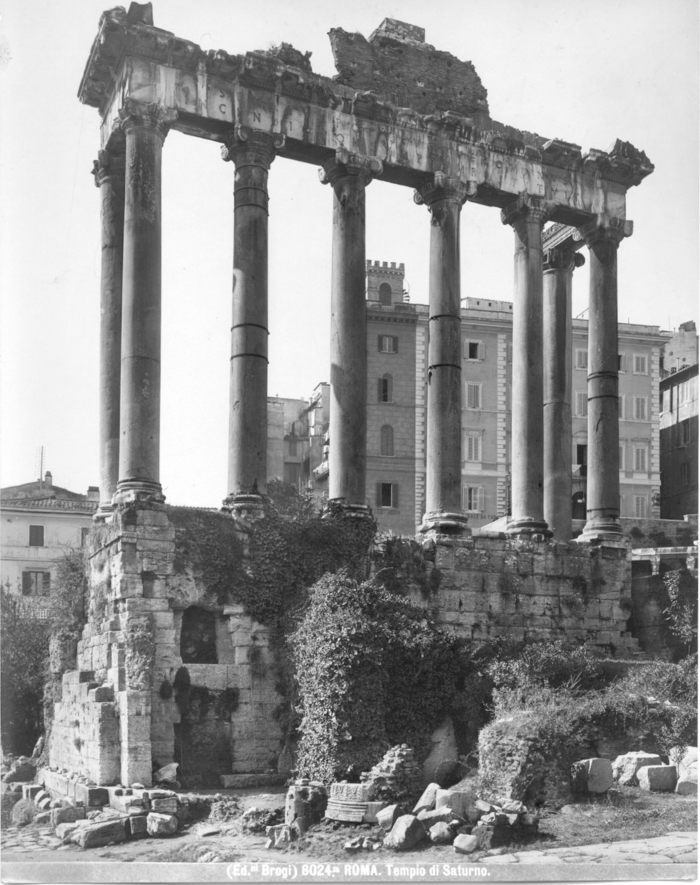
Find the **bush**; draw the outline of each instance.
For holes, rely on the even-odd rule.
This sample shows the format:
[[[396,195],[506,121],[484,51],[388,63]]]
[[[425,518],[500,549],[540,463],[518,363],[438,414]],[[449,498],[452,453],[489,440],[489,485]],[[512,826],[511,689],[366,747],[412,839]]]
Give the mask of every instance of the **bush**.
[[[345,572],[326,576],[313,587],[310,604],[292,643],[302,717],[298,761],[299,770],[326,783],[347,775],[348,769],[369,770],[392,744],[408,743],[420,758],[430,750],[430,734],[448,712],[457,689],[460,673],[459,643],[429,622],[426,612],[372,582],[358,583]]]
[[[48,670],[48,652],[49,634],[48,625],[44,622],[23,617],[17,596],[10,592],[9,587],[3,585],[0,589],[0,663],[2,726],[2,745],[4,751],[19,755],[30,755],[43,728],[43,701],[44,685]]]

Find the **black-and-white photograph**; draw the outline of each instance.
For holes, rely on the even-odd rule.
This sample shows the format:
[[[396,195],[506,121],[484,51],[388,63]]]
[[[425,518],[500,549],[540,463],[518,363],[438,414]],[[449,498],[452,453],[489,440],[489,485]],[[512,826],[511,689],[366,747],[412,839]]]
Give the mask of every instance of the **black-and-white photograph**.
[[[671,881],[697,879],[698,633],[698,313],[700,238],[700,11],[695,0],[457,0],[329,1],[161,0],[108,8],[104,0],[6,0],[0,11],[0,309],[1,881],[17,883]]]

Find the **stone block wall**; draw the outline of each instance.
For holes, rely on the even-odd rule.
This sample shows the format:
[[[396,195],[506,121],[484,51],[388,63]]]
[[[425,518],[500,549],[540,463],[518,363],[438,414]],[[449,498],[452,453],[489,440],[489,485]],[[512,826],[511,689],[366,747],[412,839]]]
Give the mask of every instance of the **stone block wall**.
[[[596,546],[553,541],[524,541],[490,537],[457,538],[444,535],[432,535],[424,546],[430,582],[438,590],[427,600],[415,593],[414,601],[432,608],[439,624],[460,635],[481,643],[501,636],[529,640],[552,638],[566,638],[601,647],[616,654],[638,651],[638,643],[627,630],[627,621],[631,613],[630,567],[625,546]]]
[[[127,506],[116,510],[112,523],[96,529],[91,535],[89,618],[77,647],[77,668],[63,675],[61,699],[56,703],[49,751],[51,766],[82,774],[101,784],[151,784],[152,768],[176,761],[176,727],[180,727],[180,711],[171,684],[184,662],[179,651],[184,609],[195,604],[215,613],[216,664],[187,664],[192,684],[214,694],[235,688],[239,698],[237,708],[222,718],[220,707],[188,721],[185,730],[195,745],[219,747],[209,766],[223,765],[218,775],[268,771],[282,749],[281,732],[273,715],[282,700],[274,688],[276,678],[267,629],[246,615],[240,606],[223,606],[209,595],[190,565],[175,569],[175,531],[162,504],[143,509]]]

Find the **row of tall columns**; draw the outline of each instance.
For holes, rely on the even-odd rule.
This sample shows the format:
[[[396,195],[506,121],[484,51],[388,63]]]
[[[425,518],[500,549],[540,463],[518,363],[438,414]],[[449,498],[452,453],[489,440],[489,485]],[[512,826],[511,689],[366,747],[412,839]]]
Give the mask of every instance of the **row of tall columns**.
[[[163,501],[159,476],[161,297],[161,162],[163,142],[177,112],[128,100],[119,114],[124,140],[101,152],[93,170],[101,195],[102,249],[100,391],[100,518],[111,512],[113,502],[142,498]],[[512,517],[508,531],[516,536],[546,533],[550,525],[561,541],[570,538],[571,352],[571,275],[583,258],[563,249],[550,250],[543,258],[542,229],[551,209],[545,200],[524,195],[502,210],[502,218],[515,232],[515,285],[513,323],[512,452]],[[268,172],[277,153],[284,148],[284,138],[238,126],[222,148],[223,158],[234,163],[234,248],[228,494],[225,504],[238,512],[255,511],[266,489],[268,324]],[[342,503],[349,514],[366,511],[366,324],[365,301],[365,189],[382,168],[380,161],[339,150],[324,166],[320,178],[333,188],[333,231],[330,498]],[[429,305],[427,492],[423,530],[466,531],[461,501],[461,337],[459,232],[461,208],[476,186],[436,173],[415,196],[431,213]],[[583,540],[619,537],[617,309],[616,254],[620,240],[631,232],[631,223],[599,218],[579,230],[591,253],[589,336],[588,518]]]

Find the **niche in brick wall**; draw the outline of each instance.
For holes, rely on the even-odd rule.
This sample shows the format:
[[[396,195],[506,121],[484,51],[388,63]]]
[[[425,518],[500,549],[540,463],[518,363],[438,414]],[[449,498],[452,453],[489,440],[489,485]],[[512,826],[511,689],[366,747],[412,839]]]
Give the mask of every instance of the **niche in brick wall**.
[[[217,619],[215,614],[196,606],[191,606],[185,610],[183,614],[180,645],[180,653],[183,664],[218,664],[216,634],[216,623]]]

